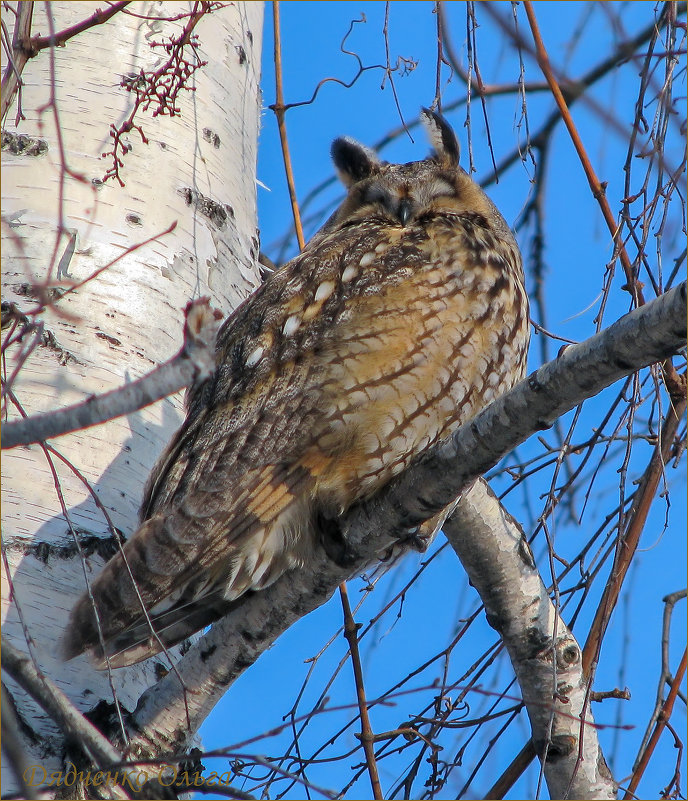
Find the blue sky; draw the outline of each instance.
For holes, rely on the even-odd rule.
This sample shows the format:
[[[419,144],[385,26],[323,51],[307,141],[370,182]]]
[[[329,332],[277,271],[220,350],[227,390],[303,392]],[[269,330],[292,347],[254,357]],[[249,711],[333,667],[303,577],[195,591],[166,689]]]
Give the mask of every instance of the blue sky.
[[[685,462],[669,474],[671,507],[659,500],[654,504],[637,557],[603,647],[595,690],[630,687],[631,701],[608,701],[594,708],[605,753],[617,780],[628,773],[651,710],[658,679],[663,595],[685,587]],[[478,600],[455,556],[440,538],[427,555],[410,557],[380,580],[355,618],[365,626],[425,562],[431,561],[415,584],[367,634],[361,645],[369,699],[378,696],[448,644],[460,623],[477,609]],[[293,627],[234,685],[202,729],[205,749],[225,747],[278,726],[292,707],[309,670],[313,670],[297,713],[307,713],[323,691],[332,706],[356,703],[350,665],[345,662],[331,687],[326,682],[347,651],[341,635],[311,664],[342,624],[337,597]],[[593,335],[607,263],[613,257],[610,237],[562,124],[553,135],[544,195],[546,327],[561,336],[578,341]],[[320,80],[329,76],[349,82],[358,69],[354,57],[340,53],[340,43],[352,21],[359,19],[345,45],[367,65],[385,63],[385,45],[382,33],[386,5],[381,2],[290,2],[280,4],[285,101],[308,100]],[[330,81],[322,87],[314,103],[287,112],[287,128],[298,196],[302,201],[311,189],[332,175],[329,153],[331,140],[345,133],[371,146],[402,123],[389,82],[381,69],[369,69],[349,89]],[[653,19],[654,3],[608,3],[538,2],[534,7],[554,68],[576,79]],[[634,115],[639,64],[626,64],[613,71],[592,90],[598,108],[576,103],[572,114],[615,214],[620,210],[628,134]],[[389,52],[392,63],[400,56],[418,63],[408,74],[392,76],[403,118],[414,123],[420,106],[432,103],[435,89],[436,25],[432,2],[395,2],[389,12]],[[263,43],[263,127],[260,140],[258,206],[263,250],[275,260],[291,220],[276,123],[268,105],[275,101],[271,5],[267,6]],[[577,553],[618,499],[622,446],[613,444],[584,504],[592,467],[574,498],[576,525],[563,511],[550,520],[558,554],[569,559]],[[519,77],[519,56],[478,3],[477,57],[484,83],[514,83]],[[533,189],[534,165],[520,160],[486,188],[510,224],[518,227]],[[520,99],[511,94],[487,101],[489,130],[497,163],[526,136]],[[471,148],[478,181],[491,176],[491,161],[480,100],[473,97],[469,143],[465,104],[446,113],[461,141],[464,168]],[[523,713],[497,744],[463,796],[479,798],[520,749],[529,733]],[[545,469],[504,499],[508,509],[532,532],[552,475]],[[455,682],[496,638],[480,617],[451,656],[448,671]],[[394,728],[424,707],[432,690],[400,696],[395,707],[376,707],[371,714],[376,732]],[[656,797],[671,776],[676,753],[667,734],[641,785],[641,798]],[[512,678],[509,663],[502,657],[480,683],[485,692],[469,694],[470,716],[481,713]],[[323,714],[310,723],[301,743],[308,756],[354,715],[348,710]],[[463,787],[494,729],[480,731],[439,797],[450,798]],[[421,130],[414,128],[411,136],[399,136],[380,153],[389,161],[421,160],[429,150]],[[360,755],[310,768],[312,782],[335,790],[345,786]],[[620,387],[613,387],[585,406],[572,441],[582,443],[599,423]],[[466,65],[466,6],[459,2],[447,4],[449,31],[458,58]],[[526,94],[528,126],[535,132],[554,105],[549,92],[535,90]],[[603,322],[607,325],[630,308],[618,265]],[[584,640],[609,567],[606,562],[573,629]],[[380,762],[382,785],[388,791],[409,766],[410,751]],[[342,190],[333,184],[307,211],[319,213],[307,229],[308,237],[326,217]],[[670,666],[676,668],[684,645],[685,601],[676,605]],[[465,84],[445,66],[442,77],[444,107],[465,99]],[[662,254],[665,277],[680,249],[680,221],[670,221]],[[270,756],[282,754],[291,737],[290,733],[246,747],[247,752]],[[630,456],[628,483],[638,478],[650,455],[649,446],[639,441]],[[673,122],[664,157],[676,167],[683,156],[683,138]],[[512,791],[511,798],[534,798],[538,770],[533,767]],[[407,688],[427,688],[442,671],[435,663],[409,683]],[[527,53],[523,60],[527,84],[542,84],[542,74]],[[546,583],[550,577],[542,534],[533,547]],[[332,757],[356,745],[352,727],[326,755]],[[521,226],[517,233],[528,268],[532,228]],[[346,795],[350,798],[371,797],[365,774]],[[535,437],[517,453],[520,461],[543,453]],[[442,758],[455,758],[461,735],[443,740]],[[541,364],[540,337],[532,338],[530,370]],[[678,703],[672,721],[679,732],[685,730],[685,707]],[[526,42],[531,40],[522,6],[518,9],[518,26]],[[508,21],[513,16],[510,3],[490,4]],[[351,582],[352,604],[361,597],[362,582]],[[208,770],[227,770],[222,760],[206,760]],[[511,482],[501,474],[492,485],[500,492]],[[685,58],[682,54],[683,73],[677,93],[685,98]],[[657,254],[652,243],[647,252],[656,273]],[[642,419],[648,416],[649,400],[637,412]],[[307,797],[297,786],[286,797]],[[555,356],[560,343],[549,343],[549,356]],[[636,187],[643,171],[634,163]],[[631,732],[612,727],[633,724]],[[565,432],[572,417],[561,422]]]

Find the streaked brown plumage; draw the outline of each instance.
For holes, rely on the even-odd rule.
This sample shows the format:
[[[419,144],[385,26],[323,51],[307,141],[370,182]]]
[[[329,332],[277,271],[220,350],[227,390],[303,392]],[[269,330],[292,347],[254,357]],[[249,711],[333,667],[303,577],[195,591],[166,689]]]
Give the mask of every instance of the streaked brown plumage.
[[[190,395],[187,418],[154,469],[145,492],[141,526],[123,548],[136,588],[120,553],[112,558],[92,586],[107,652],[114,667],[134,663],[176,643],[222,616],[244,592],[263,589],[286,571],[304,564],[317,546],[322,522],[336,518],[355,502],[370,496],[418,455],[446,436],[524,375],[528,340],[528,307],[519,252],[509,228],[490,200],[458,165],[458,143],[444,119],[424,109],[423,116],[436,152],[423,161],[399,165],[382,164],[372,152],[347,138],[333,144],[333,159],[348,190],[347,199],[301,254],[271,276],[223,325],[217,343],[217,368],[214,376]],[[102,666],[104,662],[91,601],[84,595],[73,610],[63,644],[66,658],[88,650]],[[140,607],[142,600],[158,635],[154,637]]]

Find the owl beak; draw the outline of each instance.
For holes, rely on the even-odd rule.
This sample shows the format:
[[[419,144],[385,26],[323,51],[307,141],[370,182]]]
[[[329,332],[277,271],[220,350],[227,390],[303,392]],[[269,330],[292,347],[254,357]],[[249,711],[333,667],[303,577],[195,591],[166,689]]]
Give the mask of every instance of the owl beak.
[[[402,225],[405,226],[411,217],[415,207],[414,201],[409,198],[402,198],[399,202],[397,210],[397,216]]]

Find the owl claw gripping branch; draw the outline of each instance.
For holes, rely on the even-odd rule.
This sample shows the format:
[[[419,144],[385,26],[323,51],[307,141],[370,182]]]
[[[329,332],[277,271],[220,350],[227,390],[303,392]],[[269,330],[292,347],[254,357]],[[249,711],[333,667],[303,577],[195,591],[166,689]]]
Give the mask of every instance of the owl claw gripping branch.
[[[388,165],[359,143],[342,137],[334,142],[331,155],[349,194],[340,207],[297,257],[273,274],[224,324],[218,336],[215,374],[189,394],[187,418],[152,471],[143,499],[140,527],[91,585],[92,601],[86,593],[74,607],[62,645],[66,659],[87,651],[100,667],[130,665],[177,643],[223,616],[247,592],[260,590],[306,563],[349,506],[369,497],[418,456],[460,426],[524,375],[528,342],[528,306],[519,251],[507,224],[490,200],[458,165],[459,147],[453,131],[440,116],[424,108],[422,115],[435,152],[423,161]]]

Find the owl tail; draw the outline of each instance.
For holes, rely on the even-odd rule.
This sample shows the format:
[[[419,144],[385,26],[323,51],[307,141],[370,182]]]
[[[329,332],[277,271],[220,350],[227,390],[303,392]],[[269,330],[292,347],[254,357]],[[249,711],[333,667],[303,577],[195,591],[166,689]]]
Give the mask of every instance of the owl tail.
[[[218,521],[212,516],[190,518],[180,510],[164,515],[156,515],[144,522],[135,534],[107,564],[73,608],[61,645],[62,657],[67,660],[87,651],[97,668],[126,666],[141,661],[177,644],[217,620],[242,601],[247,592],[266,588],[292,567],[302,564],[311,547],[310,526],[295,525],[293,509],[280,509],[282,513],[268,523],[256,524],[256,518],[247,515],[234,519],[234,526],[228,532],[226,520]]]
[[[97,669],[114,668],[129,666],[155,655],[180,643],[225,615],[229,610],[243,601],[246,595],[234,601],[227,601],[223,596],[222,590],[218,590],[210,595],[206,595],[199,599],[178,603],[171,608],[156,614],[149,614],[148,619],[141,618],[124,631],[119,632],[106,640],[104,651],[100,644],[90,649],[89,654],[92,662]]]
[[[193,580],[198,571],[199,548],[194,545],[194,532],[187,527],[183,537],[172,537],[170,531],[181,531],[175,516],[157,515],[144,522],[136,533],[106,565],[74,607],[60,645],[63,658],[69,659],[87,651],[98,667],[106,667],[105,654],[117,661],[117,665],[133,664],[179,642],[221,615],[218,607],[219,597],[212,603],[213,588],[200,586]],[[203,594],[202,611],[194,606],[194,599]]]

